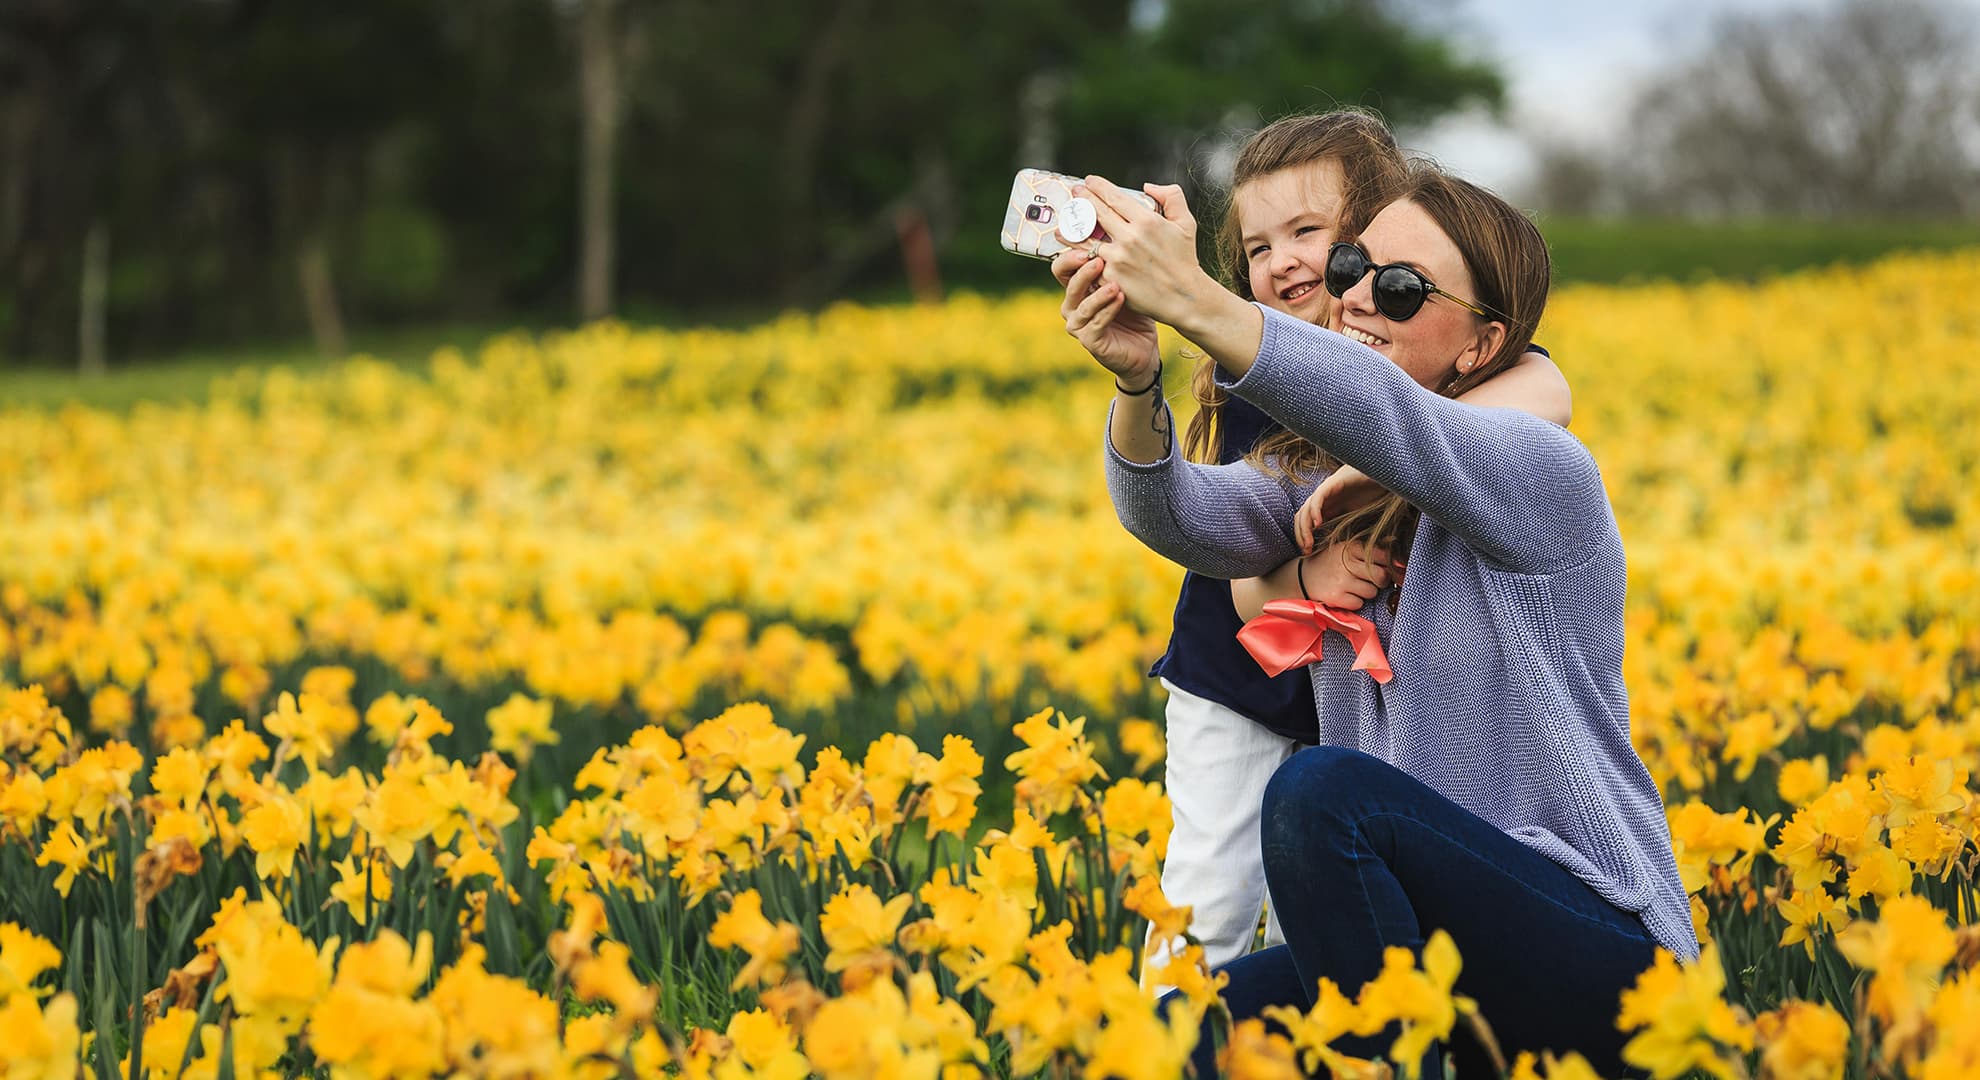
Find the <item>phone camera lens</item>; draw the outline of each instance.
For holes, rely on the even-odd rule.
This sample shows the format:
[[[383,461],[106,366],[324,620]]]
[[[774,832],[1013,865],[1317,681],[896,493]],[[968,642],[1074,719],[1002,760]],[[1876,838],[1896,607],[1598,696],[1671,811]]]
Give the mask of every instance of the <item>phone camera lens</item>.
[[[1025,214],[1027,220],[1034,221],[1038,221],[1041,216],[1041,208],[1036,204],[1027,206]]]

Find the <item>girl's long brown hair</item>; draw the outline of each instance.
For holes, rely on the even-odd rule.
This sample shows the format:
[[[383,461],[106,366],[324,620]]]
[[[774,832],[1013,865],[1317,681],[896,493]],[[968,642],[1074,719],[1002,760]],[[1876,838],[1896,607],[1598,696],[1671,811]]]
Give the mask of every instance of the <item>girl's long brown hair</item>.
[[[1409,174],[1406,162],[1386,124],[1373,112],[1352,108],[1280,118],[1249,137],[1240,149],[1215,242],[1218,266],[1228,288],[1245,299],[1253,300],[1241,230],[1235,210],[1235,196],[1248,182],[1280,171],[1331,159],[1339,162],[1343,177],[1343,199],[1336,233],[1342,237],[1356,236],[1380,208],[1392,201]],[[1184,452],[1191,460],[1214,463],[1220,455],[1222,435],[1220,417],[1228,395],[1214,381],[1215,363],[1205,356],[1199,357],[1190,385],[1198,406],[1184,433]],[[1303,476],[1331,464],[1318,446],[1280,429],[1263,437],[1247,456],[1263,466]]]
[[[1496,194],[1446,173],[1428,162],[1415,164],[1393,201],[1411,203],[1424,211],[1457,248],[1472,279],[1473,301],[1497,314],[1507,330],[1494,354],[1467,373],[1454,375],[1438,392],[1454,398],[1509,368],[1529,348],[1546,303],[1551,277],[1550,257],[1543,237],[1531,220]],[[1370,504],[1327,523],[1323,535],[1316,539],[1316,548],[1358,539],[1387,549],[1393,559],[1405,559],[1418,519],[1418,510],[1396,494],[1389,493]]]

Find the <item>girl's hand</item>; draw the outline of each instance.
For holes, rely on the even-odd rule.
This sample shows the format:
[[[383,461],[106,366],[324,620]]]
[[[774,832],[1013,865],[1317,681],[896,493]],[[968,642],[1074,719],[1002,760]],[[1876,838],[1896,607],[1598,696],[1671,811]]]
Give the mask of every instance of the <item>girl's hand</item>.
[[[1146,316],[1126,310],[1120,286],[1100,280],[1106,268],[1104,260],[1093,258],[1084,250],[1063,252],[1052,261],[1053,273],[1066,287],[1061,309],[1067,331],[1120,383],[1131,388],[1146,386],[1153,377],[1159,362],[1159,346],[1155,322]]]
[[[1104,263],[1103,281],[1117,284],[1129,298],[1131,309],[1176,327],[1186,324],[1195,304],[1225,298],[1225,292],[1198,264],[1195,239],[1197,226],[1179,186],[1149,184],[1143,188],[1161,209],[1151,210],[1101,177],[1088,176],[1083,187],[1073,189],[1094,203],[1097,221],[1107,238],[1091,243]]]
[[[1309,599],[1348,611],[1356,611],[1392,582],[1389,555],[1386,550],[1353,540],[1328,547],[1316,554],[1306,556],[1302,578]]]
[[[1310,555],[1322,524],[1375,501],[1387,493],[1386,489],[1353,467],[1344,465],[1325,478],[1296,513],[1294,525],[1294,536],[1303,553]]]

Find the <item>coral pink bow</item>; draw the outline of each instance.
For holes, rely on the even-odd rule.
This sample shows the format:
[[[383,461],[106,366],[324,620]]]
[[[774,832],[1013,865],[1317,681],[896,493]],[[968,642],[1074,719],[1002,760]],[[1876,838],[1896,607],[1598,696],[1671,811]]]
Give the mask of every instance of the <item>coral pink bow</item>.
[[[1329,629],[1344,635],[1357,653],[1351,670],[1366,670],[1376,682],[1385,684],[1393,678],[1391,668],[1373,622],[1358,615],[1347,613],[1316,601],[1300,599],[1279,599],[1266,602],[1263,614],[1245,624],[1237,634],[1239,640],[1270,677],[1322,660],[1324,635]]]

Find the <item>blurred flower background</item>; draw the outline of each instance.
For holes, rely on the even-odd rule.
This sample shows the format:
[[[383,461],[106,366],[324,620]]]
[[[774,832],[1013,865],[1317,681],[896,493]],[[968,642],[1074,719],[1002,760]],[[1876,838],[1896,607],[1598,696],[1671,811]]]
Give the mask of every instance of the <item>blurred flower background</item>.
[[[1001,5],[943,10],[854,1],[776,11],[621,0],[305,6],[218,1],[87,6],[21,0],[0,15],[0,1070],[110,1076],[1177,1075],[1217,997],[1194,952],[1144,972],[1143,935],[1188,925],[1158,889],[1169,824],[1157,690],[1143,674],[1166,640],[1179,572],[1121,532],[1098,469],[1107,380],[1065,335],[1039,265],[1006,257],[988,238],[1017,164],[1183,179],[1213,215],[1220,148],[1259,117],[1344,100],[1380,105],[1409,136],[1509,100],[1510,75],[1465,30],[1484,10],[1427,3]],[[1963,6],[1857,4],[1738,13],[1639,92],[1660,119],[1622,144],[1536,153],[1519,198],[1543,210],[1563,278],[1540,333],[1575,387],[1575,430],[1600,461],[1630,554],[1628,661],[1634,740],[1664,792],[1705,960],[1657,963],[1615,1005],[1632,1066],[1656,1076],[1963,1076],[1980,1070],[1980,806],[1970,767],[1980,743],[1980,444],[1963,433],[1980,403],[1980,229],[1973,226],[1973,42]],[[1323,985],[1312,1011],[1213,1031],[1233,1075],[1385,1069],[1332,1048],[1343,1033],[1387,1033],[1394,1061],[1491,1023],[1467,1002],[1457,947],[1437,938],[1363,988]],[[1562,1048],[1502,1046],[1506,1076],[1588,1076]],[[1836,87],[1878,124],[1739,111],[1829,102]],[[1777,99],[1737,94],[1739,73],[1798,89]],[[1731,130],[1742,168],[1713,173],[1713,139]],[[1143,977],[1181,987],[1185,1005],[1158,1013]],[[1169,340],[1172,397],[1190,365]]]

